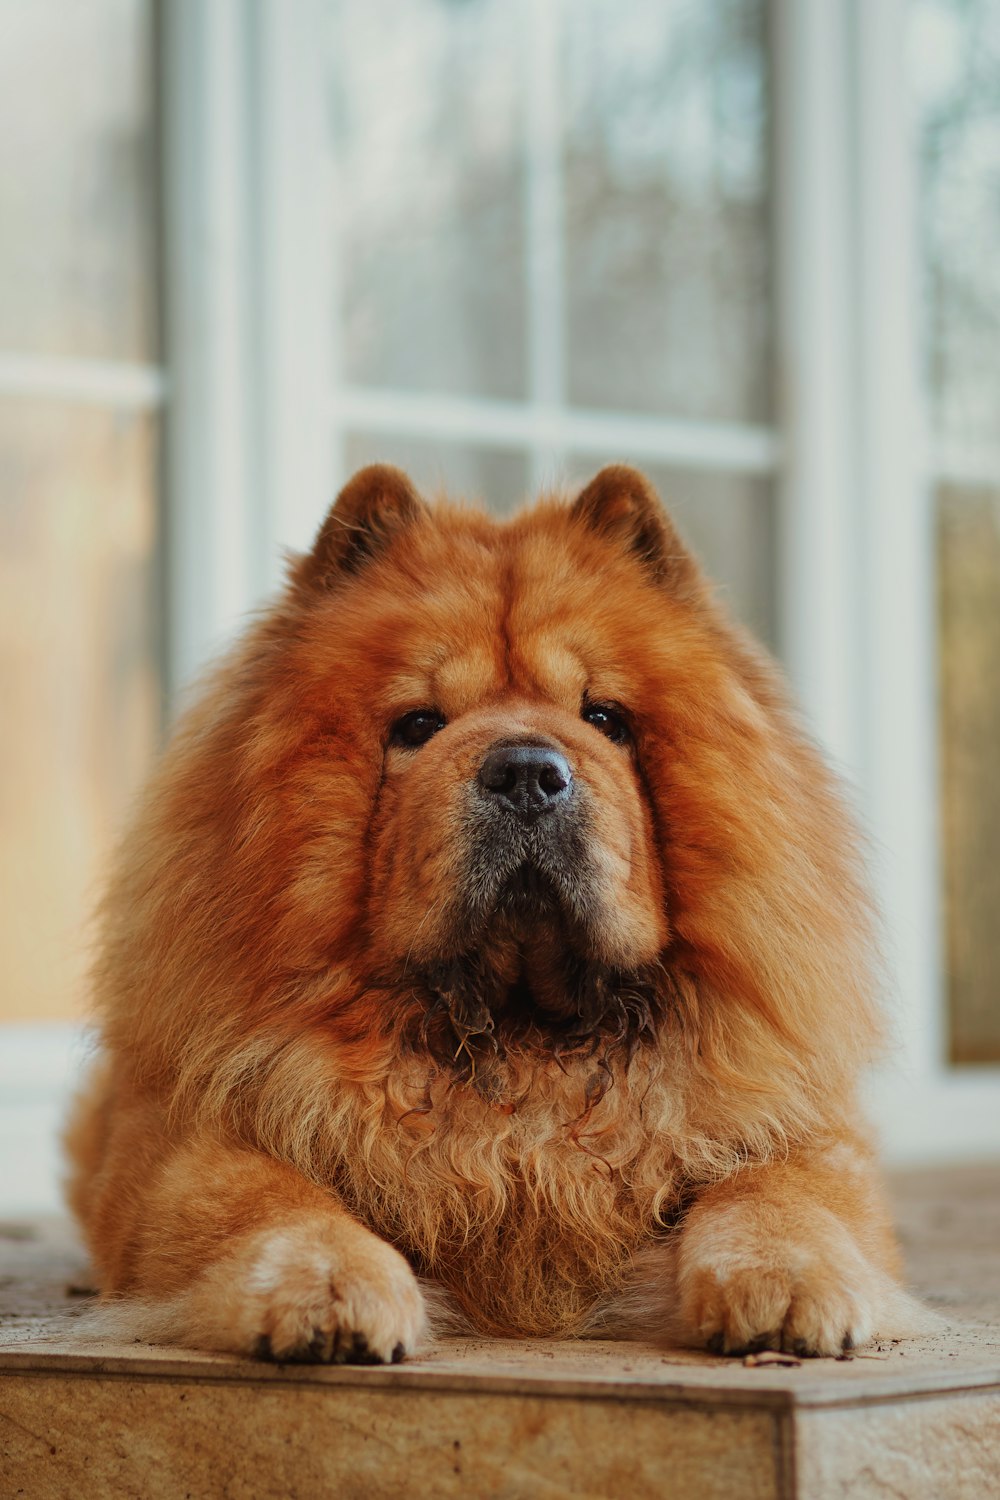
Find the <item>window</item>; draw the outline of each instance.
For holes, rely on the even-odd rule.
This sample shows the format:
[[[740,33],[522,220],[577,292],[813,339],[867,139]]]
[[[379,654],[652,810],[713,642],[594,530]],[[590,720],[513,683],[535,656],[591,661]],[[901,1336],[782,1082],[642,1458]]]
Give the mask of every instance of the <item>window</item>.
[[[914,18],[914,58],[920,128],[921,228],[924,264],[925,360],[933,430],[938,596],[941,783],[950,1051],[956,1063],[1000,1062],[1000,790],[995,773],[1000,755],[1000,263],[992,250],[1000,240],[1000,13],[982,0],[918,0]]]
[[[227,195],[200,189],[188,170],[169,219],[184,251],[188,226],[222,212],[220,232],[253,256],[201,258],[205,316],[243,279],[243,329],[215,320],[228,378],[205,383],[193,442],[175,403],[168,439],[179,460],[235,475],[252,446],[252,472],[218,502],[253,518],[242,551],[212,543],[208,564],[190,486],[172,495],[172,526],[216,587],[188,593],[173,618],[211,622],[172,653],[184,670],[275,573],[279,544],[306,545],[329,496],[355,464],[376,456],[403,461],[422,483],[478,492],[500,509],[552,478],[582,478],[604,460],[623,456],[648,467],[740,614],[779,647],[816,734],[850,781],[874,838],[876,876],[887,919],[899,1061],[875,1080],[872,1108],[895,1155],[938,1156],[1000,1146],[1000,1071],[953,1068],[941,922],[936,596],[934,480],[947,466],[943,432],[925,444],[919,222],[936,214],[925,165],[920,0],[675,0],[622,7],[600,0],[500,5],[494,0],[303,0],[293,8],[265,1],[236,37],[167,9],[168,49],[214,55],[200,82],[168,65],[167,111],[224,153]],[[964,27],[988,6],[927,4]],[[990,241],[977,233],[962,249],[986,276]],[[978,333],[978,358],[996,371],[992,342]],[[251,155],[240,123],[254,119]]]
[[[850,780],[874,837],[878,884],[888,918],[900,1061],[874,1081],[872,1107],[895,1156],[951,1155],[1000,1147],[1000,957],[995,924],[1000,807],[992,773],[1000,730],[1000,290],[994,246],[1000,133],[1000,24],[988,0],[432,0],[266,0],[230,5],[123,0],[10,0],[0,19],[0,427],[5,735],[0,752],[9,846],[0,919],[6,982],[0,1020],[78,1015],[83,924],[107,843],[155,746],[161,709],[281,576],[283,548],[307,546],[332,495],[353,467],[376,457],[403,463],[423,486],[479,496],[503,511],[545,484],[579,480],[614,458],[648,469],[736,612],[783,655],[816,734]],[[0,1034],[0,1141],[24,1138],[24,1103],[43,1099],[48,1132],[65,1078],[65,1032],[56,1033],[48,1073],[34,1040],[9,1028]],[[50,1202],[51,1156],[21,1173]]]
[[[0,892],[0,1021],[63,1019],[81,1014],[88,911],[95,900],[103,854],[153,751],[160,719],[156,570],[159,372],[155,259],[156,193],[151,6],[138,0],[97,0],[85,6],[33,0],[4,6],[0,55],[0,427],[0,623],[5,731],[0,740],[0,792],[5,849]]]
[[[0,813],[4,842],[0,887],[0,1194],[3,1208],[56,1207],[59,1173],[56,1135],[78,1054],[75,1026],[84,1010],[90,921],[109,845],[153,753],[161,721],[158,578],[160,408],[165,384],[160,370],[156,263],[157,165],[152,6],[144,0],[91,0],[84,6],[57,0],[11,0],[0,13],[0,618],[4,732],[0,739]]]
[[[512,7],[497,0],[421,0],[402,8],[390,0],[333,0],[327,10],[330,163],[334,181],[331,262],[338,270],[333,336],[338,365],[331,406],[343,473],[377,456],[400,462],[428,487],[446,486],[508,509],[538,484],[581,478],[613,456],[647,464],[739,614],[774,641],[774,414],[770,252],[770,91],[763,0],[622,7],[603,0]]]

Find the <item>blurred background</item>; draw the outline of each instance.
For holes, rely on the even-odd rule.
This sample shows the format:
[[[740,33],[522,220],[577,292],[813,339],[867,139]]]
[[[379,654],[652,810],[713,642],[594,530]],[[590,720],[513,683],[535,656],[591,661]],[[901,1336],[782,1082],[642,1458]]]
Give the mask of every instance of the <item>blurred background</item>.
[[[179,689],[279,581],[284,549],[306,546],[339,483],[376,457],[404,464],[427,490],[446,488],[505,512],[544,485],[579,482],[611,458],[640,464],[654,479],[735,612],[784,659],[816,734],[850,782],[871,836],[893,974],[894,1058],[871,1081],[871,1104],[893,1160],[1000,1153],[1000,4],[970,0],[0,0],[0,807],[0,1207],[41,1208],[56,1202],[55,1119],[82,1050],[90,916],[112,842],[173,715]]]

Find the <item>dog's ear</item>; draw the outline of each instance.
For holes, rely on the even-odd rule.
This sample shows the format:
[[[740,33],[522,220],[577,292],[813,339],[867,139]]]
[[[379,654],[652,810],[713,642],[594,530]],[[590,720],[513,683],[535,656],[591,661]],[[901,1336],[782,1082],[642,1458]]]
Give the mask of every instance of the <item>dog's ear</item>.
[[[626,465],[611,465],[604,468],[585,486],[571,506],[571,515],[579,522],[637,557],[656,580],[680,596],[695,598],[703,592],[703,580],[698,564],[681,539],[652,485],[638,470]]]
[[[311,552],[296,563],[293,574],[296,584],[322,590],[344,575],[355,573],[390,544],[393,539],[427,513],[427,507],[404,472],[387,464],[373,464],[358,470],[341,491],[322,524]]]

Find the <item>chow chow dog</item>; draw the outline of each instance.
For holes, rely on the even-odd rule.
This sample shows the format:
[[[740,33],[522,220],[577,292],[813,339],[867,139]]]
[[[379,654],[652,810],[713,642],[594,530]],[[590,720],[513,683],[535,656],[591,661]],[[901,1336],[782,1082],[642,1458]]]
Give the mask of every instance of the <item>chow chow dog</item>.
[[[900,1322],[897,1250],[855,1094],[858,1071],[879,1042],[872,910],[850,818],[834,779],[799,722],[775,665],[727,616],[646,479],[629,467],[606,467],[573,499],[552,495],[507,522],[442,501],[429,505],[399,470],[373,465],[349,481],[274,607],[255,622],[182,719],[127,836],[105,905],[96,980],[102,1052],[69,1125],[70,1197],[94,1260],[106,1309],[137,1336],[284,1360],[395,1362],[422,1345],[434,1301],[490,1335],[643,1334],[729,1353],[770,1348],[832,1356]]]

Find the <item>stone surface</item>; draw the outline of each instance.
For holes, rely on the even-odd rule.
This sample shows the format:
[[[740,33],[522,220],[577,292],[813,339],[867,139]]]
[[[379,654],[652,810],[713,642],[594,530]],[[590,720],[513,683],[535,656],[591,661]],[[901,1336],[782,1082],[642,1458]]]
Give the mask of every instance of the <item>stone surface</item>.
[[[83,1343],[72,1323],[86,1299],[66,1292],[86,1279],[84,1264],[66,1224],[0,1225],[0,1494],[32,1496],[278,1496],[439,1494],[471,1496],[740,1496],[740,1500],[880,1496],[978,1496],[1000,1492],[1000,1164],[901,1174],[895,1181],[900,1227],[912,1284],[947,1320],[933,1337],[861,1350],[850,1360],[753,1367],[708,1355],[626,1343],[444,1340],[424,1357],[390,1369],[280,1367],[175,1349]]]
[[[770,1414],[750,1409],[712,1412],[622,1400],[583,1401],[509,1392],[489,1397],[474,1392],[384,1389],[379,1393],[348,1385],[335,1392],[316,1384],[248,1386],[246,1382],[86,1379],[67,1401],[64,1375],[18,1381],[3,1402],[0,1431],[6,1421],[16,1469],[0,1470],[2,1493],[35,1497],[142,1496],[144,1500],[223,1494],[236,1500],[301,1496],[540,1496],[570,1500],[583,1496],[661,1496],[667,1472],[680,1495],[768,1500],[778,1491]]]

